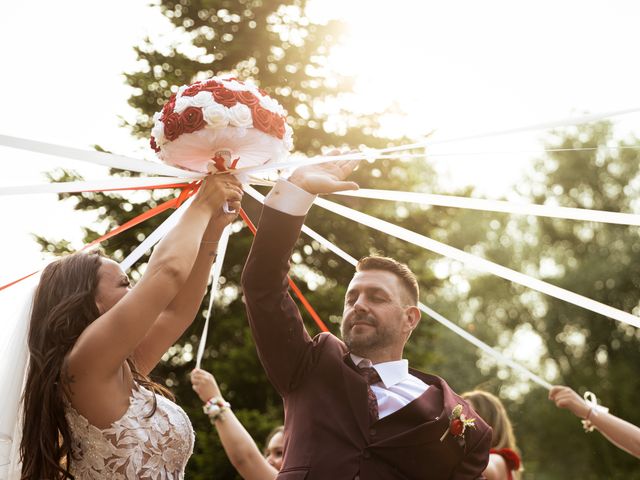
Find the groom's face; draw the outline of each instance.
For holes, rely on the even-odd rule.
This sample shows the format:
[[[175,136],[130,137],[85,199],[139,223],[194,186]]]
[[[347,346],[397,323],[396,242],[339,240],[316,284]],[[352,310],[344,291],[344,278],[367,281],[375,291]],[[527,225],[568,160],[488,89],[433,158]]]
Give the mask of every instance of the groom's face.
[[[350,283],[346,293],[341,330],[342,337],[351,352],[366,357],[368,353],[381,349],[394,348],[402,348],[408,336],[405,325],[406,313],[407,295],[397,276],[390,272],[382,270],[367,270],[356,273]]]

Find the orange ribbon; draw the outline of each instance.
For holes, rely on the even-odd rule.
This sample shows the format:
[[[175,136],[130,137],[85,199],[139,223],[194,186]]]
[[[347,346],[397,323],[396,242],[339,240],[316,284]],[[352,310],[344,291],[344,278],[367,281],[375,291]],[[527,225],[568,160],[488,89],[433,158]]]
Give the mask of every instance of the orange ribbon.
[[[289,276],[288,281],[290,287],[322,332],[328,332],[329,330],[295,283]],[[241,207],[240,211],[240,215],[255,237],[257,230],[255,226],[249,218],[244,210]]]
[[[186,200],[198,191],[201,182],[192,182],[185,186],[181,185],[183,187],[178,197],[167,201],[139,215],[101,236],[83,247],[78,251],[83,251],[90,248],[127,230],[171,208],[177,208]],[[0,291],[10,287],[38,273],[39,270],[22,277],[7,284],[0,286]],[[127,190],[138,189],[138,186],[133,188],[124,188],[121,190]],[[166,188],[165,185],[159,188]]]

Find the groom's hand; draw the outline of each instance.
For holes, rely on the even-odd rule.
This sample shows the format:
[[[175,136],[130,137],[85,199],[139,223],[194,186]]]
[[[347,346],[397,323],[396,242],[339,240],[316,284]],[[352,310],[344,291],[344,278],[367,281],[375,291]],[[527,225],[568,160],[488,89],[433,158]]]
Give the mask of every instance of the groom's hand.
[[[312,194],[327,194],[339,191],[352,190],[357,190],[359,187],[357,183],[345,180],[355,169],[359,163],[359,160],[344,160],[300,167],[296,169],[289,179],[290,182],[299,187]]]

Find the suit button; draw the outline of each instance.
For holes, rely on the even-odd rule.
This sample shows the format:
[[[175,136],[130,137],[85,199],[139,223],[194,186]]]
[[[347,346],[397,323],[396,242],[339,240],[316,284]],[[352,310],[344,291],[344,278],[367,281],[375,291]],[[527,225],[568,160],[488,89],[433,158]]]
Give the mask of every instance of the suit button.
[[[366,449],[363,453],[363,457],[366,459],[369,459],[371,457],[371,453],[367,450]]]
[[[370,428],[370,432],[369,430],[370,436],[375,436],[377,432],[375,428]]]

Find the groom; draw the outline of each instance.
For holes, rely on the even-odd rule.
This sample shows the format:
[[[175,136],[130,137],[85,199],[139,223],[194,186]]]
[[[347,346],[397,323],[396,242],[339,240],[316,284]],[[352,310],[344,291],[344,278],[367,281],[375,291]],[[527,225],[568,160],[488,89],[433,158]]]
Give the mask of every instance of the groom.
[[[368,257],[360,260],[346,293],[341,327],[342,341],[327,332],[311,338],[307,333],[296,305],[287,292],[289,259],[307,212],[317,194],[357,188],[357,184],[345,180],[358,163],[346,161],[298,168],[288,181],[280,180],[266,199],[257,234],[244,269],[242,282],[248,315],[259,356],[270,380],[285,401],[285,454],[283,466],[278,478],[315,480],[438,479],[479,479],[488,462],[492,431],[467,404],[441,378],[410,369],[402,356],[405,343],[420,321],[416,276],[405,265],[386,257]]]

